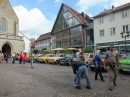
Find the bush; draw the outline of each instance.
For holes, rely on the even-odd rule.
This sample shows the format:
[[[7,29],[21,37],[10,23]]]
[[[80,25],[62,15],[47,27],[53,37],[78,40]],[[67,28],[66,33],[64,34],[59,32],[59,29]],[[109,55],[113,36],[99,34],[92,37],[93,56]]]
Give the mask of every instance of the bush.
[[[94,49],[90,47],[87,47],[86,45],[85,49],[85,53],[93,53]]]

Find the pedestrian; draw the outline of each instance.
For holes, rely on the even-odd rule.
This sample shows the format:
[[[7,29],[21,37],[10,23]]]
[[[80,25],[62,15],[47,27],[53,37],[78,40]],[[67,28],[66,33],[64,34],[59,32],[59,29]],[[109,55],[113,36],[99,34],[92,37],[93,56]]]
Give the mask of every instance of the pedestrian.
[[[16,64],[15,63],[16,56],[14,52],[12,55],[12,63]]]
[[[4,53],[4,59],[6,62],[7,64],[8,62],[8,57],[7,53]]]
[[[2,52],[0,50],[0,64],[4,59],[4,57]]]
[[[27,54],[25,52],[23,55],[23,64],[26,64],[27,58]]]
[[[89,79],[87,66],[85,62],[83,61],[85,61],[84,54],[84,49],[80,49],[82,50],[76,53],[77,61],[73,61],[73,62],[72,66],[74,74],[76,74],[76,82],[77,86],[74,87],[77,89],[81,89],[80,82],[81,75],[83,74],[86,80],[87,86],[86,84],[86,88],[91,89],[90,79]]]
[[[29,57],[30,60],[31,66],[32,69],[34,67],[33,64],[34,55],[31,51]]]
[[[80,80],[81,74],[83,73],[86,80],[86,84],[87,82],[86,88],[91,89],[90,78],[89,80],[88,71],[86,66],[87,65],[82,62],[78,61],[74,61],[72,64],[73,73],[76,75],[76,80],[74,77],[74,82],[76,86],[74,87],[77,89],[81,89]]]
[[[117,69],[121,69],[120,68],[120,66],[118,58],[118,54],[115,50],[114,52],[114,45],[112,44],[110,44],[109,47],[110,50],[106,52],[106,54],[104,62],[105,62],[104,65],[104,69],[106,69],[106,61],[108,65],[107,68],[107,70],[109,74],[109,78],[110,84],[109,90],[112,91],[113,89],[113,85],[116,86],[117,71]],[[117,68],[116,67],[117,64]]]
[[[102,60],[100,56],[100,50],[97,50],[96,52],[96,56],[95,56],[93,61],[96,68],[95,79],[96,80],[98,80],[98,73],[102,82],[106,82],[105,81],[102,75],[101,70]]]
[[[22,64],[22,59],[23,57],[22,50],[19,55],[20,60],[19,58],[19,64]]]

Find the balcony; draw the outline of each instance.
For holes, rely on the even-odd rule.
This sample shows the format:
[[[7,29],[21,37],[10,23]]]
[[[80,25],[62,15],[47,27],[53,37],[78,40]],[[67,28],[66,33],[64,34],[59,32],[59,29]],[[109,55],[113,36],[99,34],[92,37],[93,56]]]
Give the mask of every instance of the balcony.
[[[18,40],[23,40],[23,36],[19,36],[7,35],[0,35],[0,39],[5,39]]]

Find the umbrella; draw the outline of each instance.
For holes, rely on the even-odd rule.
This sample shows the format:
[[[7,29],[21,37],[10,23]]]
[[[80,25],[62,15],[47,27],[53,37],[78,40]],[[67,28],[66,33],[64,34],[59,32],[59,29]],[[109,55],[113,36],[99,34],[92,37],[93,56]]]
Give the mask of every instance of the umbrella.
[[[55,51],[60,50],[65,50],[62,48],[56,48],[51,50]]]
[[[68,50],[79,50],[76,48],[68,48]]]

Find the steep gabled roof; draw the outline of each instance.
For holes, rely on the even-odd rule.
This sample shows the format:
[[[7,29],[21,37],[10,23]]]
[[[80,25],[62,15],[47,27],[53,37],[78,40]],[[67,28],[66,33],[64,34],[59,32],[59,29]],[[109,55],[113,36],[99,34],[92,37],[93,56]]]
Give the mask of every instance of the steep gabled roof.
[[[79,20],[81,24],[87,24],[94,21],[93,20],[93,19],[89,16],[88,15],[83,13],[83,11],[81,14],[76,11],[70,7],[65,4],[64,4],[71,13]],[[90,18],[88,19],[91,19],[93,21],[90,21],[85,18],[87,16],[88,17]],[[85,17],[83,16],[84,14],[85,16]]]
[[[51,35],[53,31],[59,16],[63,6],[65,6],[65,8],[69,10],[71,14],[73,14],[80,24],[85,25],[94,21],[93,20],[90,16],[89,17],[86,13],[85,15],[82,11],[82,14],[79,13],[70,7],[63,3],[62,4],[59,11],[56,19],[51,32]]]
[[[39,36],[39,38],[34,42],[47,39],[51,38],[51,32],[47,33],[46,33]]]
[[[105,10],[97,15],[92,18],[96,18],[96,17],[104,15],[110,13],[117,11],[124,8],[130,7],[130,1],[129,3],[116,7],[112,6],[115,8],[113,9]]]

